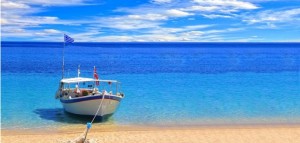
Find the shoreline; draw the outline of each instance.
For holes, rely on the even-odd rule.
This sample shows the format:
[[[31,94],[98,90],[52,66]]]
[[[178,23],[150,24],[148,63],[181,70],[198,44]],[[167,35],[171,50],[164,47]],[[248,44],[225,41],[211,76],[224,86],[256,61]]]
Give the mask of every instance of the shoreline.
[[[228,125],[224,126],[168,126],[161,127],[157,126],[137,126],[113,125],[95,126],[89,131],[88,138],[96,142],[100,142],[111,143],[115,142],[120,143],[136,143],[140,142],[153,143],[161,142],[159,143],[180,142],[184,143],[203,142],[207,143],[214,142],[222,142],[227,143],[236,142],[240,143],[249,142],[261,143],[272,142],[285,142],[296,143],[300,142],[300,124],[295,125],[236,125],[232,126]],[[46,129],[39,130],[33,129],[1,129],[1,134],[2,142],[64,142],[73,141],[84,133],[85,129],[85,125],[81,127],[61,128],[55,130],[51,129],[50,130]]]

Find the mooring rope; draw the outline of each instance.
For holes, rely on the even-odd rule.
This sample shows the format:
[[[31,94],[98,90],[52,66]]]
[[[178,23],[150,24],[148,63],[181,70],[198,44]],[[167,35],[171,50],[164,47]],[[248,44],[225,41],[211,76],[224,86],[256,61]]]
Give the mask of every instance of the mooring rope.
[[[101,106],[102,108],[102,104],[105,96],[105,92],[102,92],[102,99],[98,107],[97,111],[94,116],[91,122],[89,123],[87,123],[87,127],[84,138],[83,143],[85,142],[89,129],[92,127],[92,124],[97,116],[99,111],[100,111],[100,107],[102,110]]]

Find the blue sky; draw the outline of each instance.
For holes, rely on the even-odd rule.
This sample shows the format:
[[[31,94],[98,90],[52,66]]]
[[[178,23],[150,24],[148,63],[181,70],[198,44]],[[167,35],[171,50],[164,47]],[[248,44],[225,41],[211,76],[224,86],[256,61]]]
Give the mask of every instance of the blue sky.
[[[300,42],[300,0],[70,0],[66,1],[60,0],[2,0],[1,15],[1,35],[2,41],[63,41],[63,33],[69,34],[75,41],[86,42],[99,42],[104,41],[114,42],[123,41],[128,42],[134,41],[157,42],[179,41],[204,42]]]

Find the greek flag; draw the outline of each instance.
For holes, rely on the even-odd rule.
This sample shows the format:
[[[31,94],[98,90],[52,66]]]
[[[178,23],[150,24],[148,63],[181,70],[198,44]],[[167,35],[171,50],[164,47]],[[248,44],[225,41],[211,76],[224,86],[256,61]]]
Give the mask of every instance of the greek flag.
[[[74,41],[74,39],[65,34],[64,35],[64,42],[67,43],[73,43]]]

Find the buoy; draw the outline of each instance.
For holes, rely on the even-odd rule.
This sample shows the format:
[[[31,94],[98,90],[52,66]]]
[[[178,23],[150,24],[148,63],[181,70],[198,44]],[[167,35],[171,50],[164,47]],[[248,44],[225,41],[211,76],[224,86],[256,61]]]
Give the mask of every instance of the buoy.
[[[87,128],[89,129],[93,126],[92,125],[89,121],[87,124]]]

